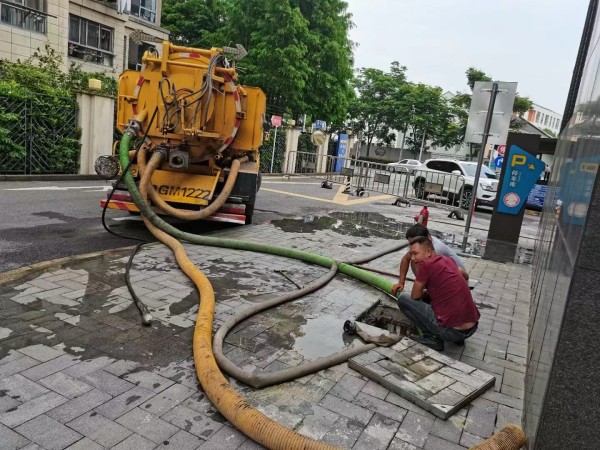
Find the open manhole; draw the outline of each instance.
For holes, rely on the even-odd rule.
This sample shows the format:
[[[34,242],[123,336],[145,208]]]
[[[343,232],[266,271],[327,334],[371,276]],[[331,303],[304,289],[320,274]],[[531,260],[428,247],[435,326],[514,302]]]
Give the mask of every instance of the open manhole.
[[[386,305],[380,300],[374,304],[363,312],[356,318],[356,322],[364,323],[368,325],[380,328],[401,336],[409,336],[417,333],[417,329],[407,317],[401,312],[397,306]]]

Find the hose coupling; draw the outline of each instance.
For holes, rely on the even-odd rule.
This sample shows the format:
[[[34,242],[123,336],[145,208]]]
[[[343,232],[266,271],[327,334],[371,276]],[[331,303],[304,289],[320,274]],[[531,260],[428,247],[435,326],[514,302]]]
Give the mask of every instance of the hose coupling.
[[[127,126],[124,131],[124,133],[126,133],[134,137],[138,136],[141,132],[142,128],[142,123],[134,118],[133,118],[131,119],[130,119]]]

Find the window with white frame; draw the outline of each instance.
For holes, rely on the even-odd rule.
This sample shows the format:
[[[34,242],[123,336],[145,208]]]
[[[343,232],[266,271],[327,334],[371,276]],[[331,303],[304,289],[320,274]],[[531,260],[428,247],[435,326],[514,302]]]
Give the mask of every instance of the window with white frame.
[[[156,21],[156,14],[157,4],[156,0],[131,0],[130,14],[136,16],[153,23]]]
[[[43,34],[47,33],[47,0],[0,0],[0,22],[4,24]]]
[[[68,52],[69,56],[75,58],[105,66],[113,66],[113,60],[114,29],[106,26],[74,15],[69,15],[69,43]]]

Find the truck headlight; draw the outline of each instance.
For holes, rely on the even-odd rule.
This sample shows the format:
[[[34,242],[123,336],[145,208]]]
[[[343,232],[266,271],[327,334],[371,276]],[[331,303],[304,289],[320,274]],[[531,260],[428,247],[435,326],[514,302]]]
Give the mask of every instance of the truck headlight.
[[[484,190],[487,191],[495,191],[494,186],[490,184],[491,185],[485,184],[480,183],[480,187]]]

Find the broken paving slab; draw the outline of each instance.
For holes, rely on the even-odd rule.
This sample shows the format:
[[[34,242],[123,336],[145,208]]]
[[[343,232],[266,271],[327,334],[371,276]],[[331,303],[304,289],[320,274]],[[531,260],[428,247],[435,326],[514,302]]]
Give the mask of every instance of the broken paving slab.
[[[438,417],[445,420],[495,384],[495,376],[461,362],[460,362],[405,337],[391,347],[379,347],[350,359],[348,363],[349,367]]]

